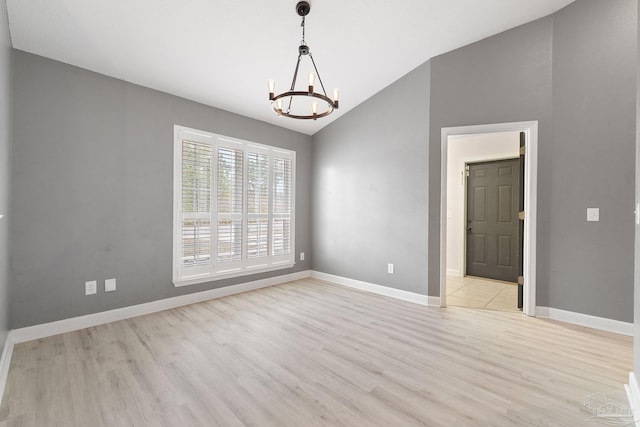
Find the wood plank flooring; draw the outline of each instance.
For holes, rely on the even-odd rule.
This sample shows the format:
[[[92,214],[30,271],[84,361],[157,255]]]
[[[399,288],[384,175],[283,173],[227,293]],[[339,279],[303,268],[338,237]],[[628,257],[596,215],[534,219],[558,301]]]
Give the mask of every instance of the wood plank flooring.
[[[4,398],[0,410],[0,426],[464,426],[562,426],[599,425],[586,420],[592,415],[582,407],[589,394],[599,393],[626,405],[623,386],[632,368],[632,338],[511,313],[450,307],[446,309],[421,306],[309,279],[281,285],[16,345]]]

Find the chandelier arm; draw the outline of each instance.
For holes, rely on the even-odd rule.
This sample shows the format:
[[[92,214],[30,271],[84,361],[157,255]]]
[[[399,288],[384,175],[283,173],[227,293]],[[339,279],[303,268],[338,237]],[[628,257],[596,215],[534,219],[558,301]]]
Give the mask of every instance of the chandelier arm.
[[[290,91],[294,91],[298,73],[299,69],[299,67],[302,55],[303,54],[299,53],[293,77],[291,86]],[[289,102],[288,111],[290,111],[292,106],[292,101],[294,100],[290,97]]]
[[[310,57],[315,70],[317,76],[324,94],[326,97],[327,95],[327,94],[322,80],[316,65],[312,55],[310,51],[309,56]]]
[[[299,54],[297,60],[295,69],[294,73],[290,90],[293,91],[295,88],[295,86],[297,79],[298,72],[302,54]]]

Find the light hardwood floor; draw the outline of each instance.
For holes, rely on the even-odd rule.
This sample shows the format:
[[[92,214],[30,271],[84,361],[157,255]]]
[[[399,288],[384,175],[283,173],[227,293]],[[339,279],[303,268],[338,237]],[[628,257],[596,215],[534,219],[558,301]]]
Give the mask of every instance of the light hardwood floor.
[[[583,403],[589,394],[602,393],[625,405],[623,386],[632,367],[632,338],[510,313],[475,309],[426,307],[308,279],[17,345],[14,351],[7,387],[0,411],[0,426],[448,426],[571,426],[590,425]]]

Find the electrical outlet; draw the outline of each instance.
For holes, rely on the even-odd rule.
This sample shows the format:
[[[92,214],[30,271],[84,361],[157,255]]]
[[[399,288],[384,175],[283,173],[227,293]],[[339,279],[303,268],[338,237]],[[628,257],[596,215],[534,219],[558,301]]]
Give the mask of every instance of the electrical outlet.
[[[590,222],[598,222],[599,220],[599,208],[587,208],[587,221]]]
[[[300,252],[300,257],[299,255],[300,261],[304,261],[305,259],[305,254],[304,252]]]
[[[394,264],[390,263],[388,265],[388,273],[390,274],[394,274]]]
[[[105,292],[111,292],[116,290],[116,279],[114,278],[110,279],[105,280]]]
[[[85,282],[85,295],[92,295],[97,293],[97,282],[95,281],[87,281],[89,282]]]

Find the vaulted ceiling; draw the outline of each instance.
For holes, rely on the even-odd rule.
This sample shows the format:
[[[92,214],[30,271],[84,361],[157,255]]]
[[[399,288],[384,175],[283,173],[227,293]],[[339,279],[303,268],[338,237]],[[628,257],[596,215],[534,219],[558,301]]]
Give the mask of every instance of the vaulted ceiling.
[[[574,0],[545,0],[525,1],[503,0],[311,0],[311,11],[306,21],[306,37],[327,90],[339,87],[341,108],[334,114],[316,121],[303,121],[277,117],[268,102],[267,80],[275,79],[277,93],[286,90],[291,82],[301,36],[300,19],[295,12],[296,0],[276,1],[252,0],[7,0],[11,35],[14,48],[36,54],[311,135],[430,58],[552,13]]]

